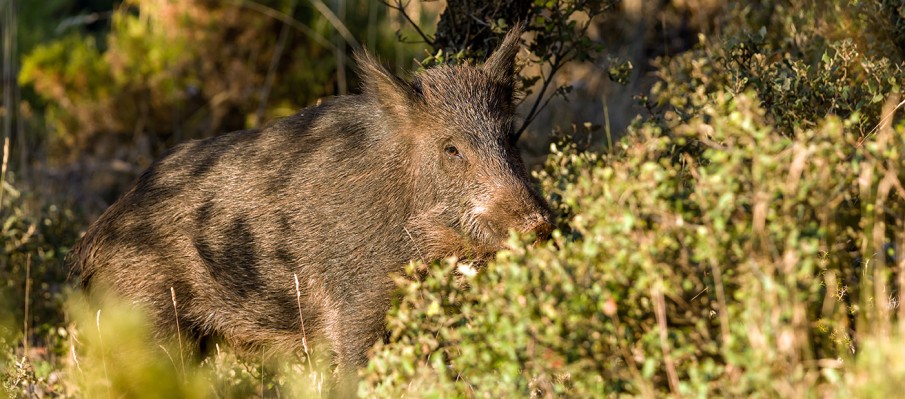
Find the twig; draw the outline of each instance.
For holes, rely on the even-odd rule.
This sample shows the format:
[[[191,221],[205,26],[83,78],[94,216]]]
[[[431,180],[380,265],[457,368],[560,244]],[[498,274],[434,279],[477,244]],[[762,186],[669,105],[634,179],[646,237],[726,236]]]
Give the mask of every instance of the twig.
[[[394,5],[384,0],[380,0],[380,2],[389,8],[397,10],[409,23],[414,29],[419,36],[423,39],[425,43],[432,47],[434,46],[434,40],[432,39],[420,29],[419,25],[409,16],[405,8],[410,4],[410,1],[403,5],[401,0],[396,0]]]
[[[881,128],[885,126],[895,113],[898,109],[905,105],[905,100],[902,100],[890,111],[885,114],[881,119],[875,127],[866,135],[859,139],[858,146],[860,147],[865,139],[870,136],[877,133]]]
[[[905,249],[905,233],[902,233],[901,219],[899,219],[898,233],[896,235],[898,239],[898,244],[896,256],[898,287],[898,319],[899,333],[900,335],[905,334],[905,323],[901,322],[905,319],[905,289],[902,288],[905,287],[905,256],[898,252]]]
[[[721,271],[715,260],[711,260],[710,263],[717,299],[719,306],[719,310],[718,314],[720,322],[721,338],[721,345],[728,345],[731,337],[729,326],[728,310],[727,303],[722,280]]]
[[[702,291],[695,295],[689,302],[692,302],[702,294],[707,291],[709,287],[705,287]]]
[[[428,263],[426,259],[421,251],[419,246],[408,229],[407,227],[403,227],[404,232],[405,232],[412,243],[418,255],[422,262],[426,264]]]
[[[83,27],[94,23],[101,20],[111,19],[115,11],[111,10],[104,12],[96,12],[88,14],[82,14],[63,19],[57,26],[54,31],[55,34],[60,35],[64,33],[68,29],[72,27]]]
[[[558,71],[567,63],[575,59],[575,55],[570,53],[574,50],[571,48],[565,50],[561,42],[560,45],[550,62],[551,68],[550,73],[546,76],[542,76],[544,83],[528,115],[526,116],[525,121],[515,134],[514,139],[518,139],[537,116],[547,105],[556,94],[556,90],[539,106],[549,85],[552,81]],[[588,15],[589,19],[578,32],[577,36],[582,37],[586,35],[589,28],[594,17],[602,13],[604,9],[610,7],[608,6]],[[563,37],[561,26],[557,26],[559,37]]]
[[[551,69],[549,75],[543,76],[542,77],[543,84],[529,112],[526,117],[524,122],[514,135],[514,139],[517,140],[527,128],[527,127],[536,117],[539,112],[538,108],[544,99],[544,95],[552,82],[554,76],[558,70],[562,67],[561,62],[561,54],[557,53],[554,57],[556,61],[551,62]],[[546,103],[549,103],[551,97],[546,99]]]
[[[604,115],[604,125],[607,142],[607,147],[608,153],[613,154],[613,144],[611,126],[608,107],[607,98],[607,94],[601,95]],[[590,139],[588,143],[590,146]]]
[[[174,309],[175,318],[177,330],[177,337],[179,346],[182,371],[183,380],[186,377],[185,370],[184,354],[183,343],[182,343],[180,327],[176,299],[174,287],[170,287],[171,296]]]
[[[675,367],[668,342],[667,330],[666,309],[665,300],[662,291],[661,283],[658,281],[651,289],[651,295],[654,303],[656,320],[658,325],[660,346],[663,353],[664,363],[666,370],[669,387],[673,394],[681,397],[679,386],[678,376]]]

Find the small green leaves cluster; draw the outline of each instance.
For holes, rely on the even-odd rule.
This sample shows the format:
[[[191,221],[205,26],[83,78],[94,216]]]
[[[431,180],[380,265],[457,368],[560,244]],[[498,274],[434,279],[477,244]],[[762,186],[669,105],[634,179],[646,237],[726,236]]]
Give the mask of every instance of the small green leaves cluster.
[[[856,116],[858,126],[851,133],[863,136],[879,123],[880,108],[888,96],[903,85],[905,48],[889,37],[901,22],[882,1],[858,1],[836,4],[826,9],[813,4],[772,2],[766,7],[736,5],[725,16],[728,20],[724,37],[701,38],[696,48],[672,58],[658,60],[660,81],[654,87],[651,94],[658,100],[653,104],[668,112],[666,118],[686,119],[697,112],[703,105],[711,102],[716,93],[727,91],[736,95],[749,90],[756,94],[770,121],[786,134],[793,135],[797,130],[812,128],[830,114],[845,118]]]

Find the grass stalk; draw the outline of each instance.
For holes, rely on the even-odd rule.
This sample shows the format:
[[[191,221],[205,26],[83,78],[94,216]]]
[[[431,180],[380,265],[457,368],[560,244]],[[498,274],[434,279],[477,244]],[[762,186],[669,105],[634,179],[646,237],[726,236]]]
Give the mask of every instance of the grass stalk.
[[[23,355],[28,357],[29,327],[29,314],[30,300],[31,279],[30,275],[31,265],[31,253],[28,253],[26,260],[26,271],[25,288],[24,307],[23,330]]]
[[[111,388],[112,382],[109,377],[108,369],[106,359],[106,352],[104,346],[102,335],[100,327],[100,319],[101,311],[99,308],[96,315],[96,324],[98,335],[98,343],[100,348],[102,364],[104,373],[105,380],[107,381],[107,392],[108,398],[112,397]]]
[[[181,366],[182,368],[182,375],[184,379],[186,375],[185,373],[184,350],[183,345],[181,337],[181,330],[179,322],[178,311],[174,287],[170,287],[170,291],[173,304],[177,330],[177,338],[179,346]]]
[[[298,308],[300,321],[302,337],[302,344],[303,350],[306,356],[307,364],[308,362],[309,371],[313,371],[308,345],[307,338],[300,299],[301,295],[299,282],[298,277],[296,273],[293,273],[294,278],[296,293],[297,304]]]

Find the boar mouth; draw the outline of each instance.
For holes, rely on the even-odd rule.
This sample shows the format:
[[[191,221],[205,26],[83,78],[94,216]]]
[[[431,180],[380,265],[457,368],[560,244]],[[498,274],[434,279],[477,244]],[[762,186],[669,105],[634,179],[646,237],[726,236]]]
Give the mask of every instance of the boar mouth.
[[[405,230],[415,247],[415,255],[427,262],[454,256],[466,261],[485,261],[503,248],[508,232],[497,229],[484,217],[474,212],[469,212],[456,218],[448,209],[438,207],[422,214],[414,216],[408,221]]]

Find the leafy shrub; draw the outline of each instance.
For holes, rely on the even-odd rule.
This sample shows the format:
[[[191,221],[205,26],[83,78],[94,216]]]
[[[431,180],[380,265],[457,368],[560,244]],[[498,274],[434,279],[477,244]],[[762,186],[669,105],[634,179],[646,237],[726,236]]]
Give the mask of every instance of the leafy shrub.
[[[777,5],[780,11],[740,6],[728,15],[736,21],[724,39],[703,40],[695,50],[659,62],[661,79],[646,102],[652,117],[636,123],[616,153],[604,156],[582,151],[569,140],[556,145],[540,181],[563,219],[554,243],[537,249],[514,243],[481,273],[458,273],[456,266],[435,267],[424,281],[403,288],[403,296],[389,317],[391,340],[378,346],[362,388],[368,395],[397,396],[415,387],[437,396],[496,397],[521,396],[589,396],[606,394],[725,396],[738,397],[828,395],[845,392],[882,392],[895,386],[872,387],[864,382],[871,366],[889,359],[880,353],[862,354],[863,349],[899,345],[888,333],[896,321],[902,271],[895,254],[903,245],[902,153],[904,124],[895,117],[903,74],[887,44],[847,40],[810,17],[823,12],[812,5]],[[872,18],[852,19],[852,10],[868,10],[873,2],[835,8],[836,21],[851,20],[862,25]],[[889,380],[900,379],[899,368],[889,368]]]
[[[66,281],[68,272],[63,266],[63,258],[78,234],[78,220],[68,209],[38,200],[32,194],[19,191],[14,184],[14,176],[8,173],[6,182],[0,182],[0,244],[0,300],[5,304],[0,311],[0,380],[8,396],[27,396],[38,390],[45,392],[59,392],[61,381],[57,360],[66,338],[66,330],[61,326],[65,319],[63,305],[68,291]]]
[[[79,233],[79,222],[71,211],[58,205],[44,203],[29,193],[19,191],[14,184],[14,176],[9,174],[6,182],[1,182],[0,209],[2,251],[0,255],[0,298],[4,299],[6,316],[19,320],[24,320],[25,302],[29,301],[29,326],[36,319],[40,324],[29,328],[37,328],[40,336],[56,331],[56,324],[63,320],[62,305],[65,299],[67,271],[63,265],[63,258]],[[26,300],[26,285],[30,294]]]
[[[880,34],[895,27],[883,17],[887,10],[875,0],[832,5],[830,12],[814,4],[765,1],[762,5],[737,6],[727,16],[726,37],[705,39],[695,49],[672,58],[658,60],[660,81],[652,88],[652,96],[658,99],[649,105],[670,111],[665,117],[689,118],[723,90],[736,94],[750,90],[756,93],[771,122],[786,134],[794,134],[797,129],[811,128],[828,115],[835,115],[845,118],[858,114],[858,129],[852,129],[852,134],[865,135],[879,123],[880,108],[889,95],[903,85],[903,51],[888,40],[877,40],[889,34]]]
[[[397,396],[413,388],[442,396],[492,397],[526,396],[591,396],[604,393],[709,395],[713,396],[801,396],[809,392],[833,392],[825,373],[834,373],[851,354],[852,337],[848,335],[849,315],[869,319],[871,328],[891,321],[889,269],[875,252],[904,237],[890,226],[902,223],[902,198],[890,191],[890,182],[905,173],[899,155],[905,147],[905,126],[889,127],[869,145],[858,147],[857,136],[846,135],[859,121],[830,118],[790,139],[770,124],[751,93],[736,97],[725,93],[697,117],[674,127],[675,137],[662,136],[656,127],[646,126],[622,144],[623,154],[602,159],[575,151],[573,144],[551,158],[542,180],[570,219],[571,235],[556,235],[552,243],[534,249],[515,242],[482,272],[474,274],[466,265],[437,265],[423,282],[403,285],[404,296],[390,316],[391,343],[378,346],[364,388],[368,395]],[[870,284],[883,298],[847,285],[856,274],[846,245],[856,239],[862,259],[870,259]],[[672,152],[693,140],[704,147],[698,158]],[[831,331],[815,325],[835,326]]]

